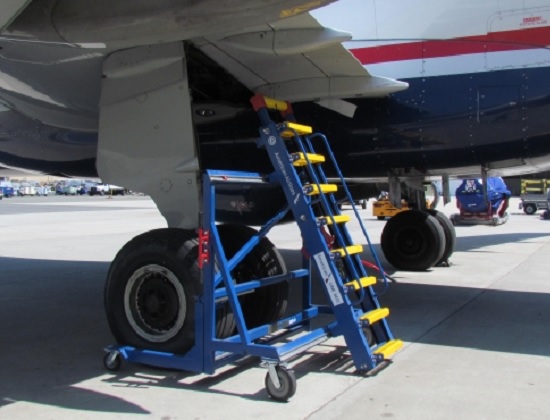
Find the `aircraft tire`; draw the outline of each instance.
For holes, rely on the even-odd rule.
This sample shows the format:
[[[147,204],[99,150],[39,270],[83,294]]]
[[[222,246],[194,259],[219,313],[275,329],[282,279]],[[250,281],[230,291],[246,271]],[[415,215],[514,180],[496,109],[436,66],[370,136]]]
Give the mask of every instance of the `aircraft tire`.
[[[247,327],[251,328],[272,322],[282,317],[287,307],[289,288],[288,281],[256,289],[253,293],[246,294],[240,297],[240,301]],[[237,283],[245,282],[253,279],[262,278],[283,274],[287,271],[284,260],[276,248],[267,238],[263,237],[244,259],[231,273]],[[217,226],[227,259],[231,258],[251,237],[257,233],[255,229],[242,225],[224,224]]]
[[[194,298],[201,291],[200,278],[192,268],[195,262],[188,253],[198,245],[193,232],[181,229],[169,228],[149,231],[134,238],[122,247],[110,266],[106,282],[104,298],[107,319],[111,330],[118,343],[146,349],[184,354],[194,345],[195,331],[195,319]]]
[[[387,260],[397,269],[412,271],[424,271],[434,266],[442,258],[445,247],[445,233],[437,219],[426,212],[414,209],[401,212],[389,219],[384,228],[381,237],[381,246]]]
[[[198,242],[193,232],[180,229],[169,228],[153,230],[135,237],[120,250],[110,267],[105,288],[105,308],[109,325],[114,336],[118,343],[146,349],[184,354],[193,346],[195,332],[194,309],[194,296],[202,293],[197,257],[198,253]],[[286,309],[288,294],[288,282],[283,282],[261,288],[240,298],[242,308],[248,329],[270,322],[281,317]],[[286,269],[284,261],[272,243],[265,236],[259,243],[231,273],[238,282],[285,273]],[[220,225],[218,229],[228,260],[256,231],[251,228],[235,225]],[[216,336],[221,339],[232,335],[235,329],[235,319],[227,301],[216,308]]]
[[[445,244],[443,254],[440,259],[436,262],[436,266],[447,262],[453,253],[456,245],[456,232],[453,224],[445,214],[436,210],[430,209],[426,210],[431,216],[435,217],[443,229],[445,237]]]

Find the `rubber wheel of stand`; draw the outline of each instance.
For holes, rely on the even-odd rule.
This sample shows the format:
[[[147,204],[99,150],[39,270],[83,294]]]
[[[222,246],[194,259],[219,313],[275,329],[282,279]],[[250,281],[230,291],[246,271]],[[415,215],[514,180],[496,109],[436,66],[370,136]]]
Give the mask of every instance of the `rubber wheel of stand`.
[[[296,378],[293,371],[280,366],[275,367],[279,383],[279,387],[275,386],[272,381],[269,372],[267,374],[265,380],[265,387],[270,397],[276,401],[285,402],[295,394],[297,386]]]

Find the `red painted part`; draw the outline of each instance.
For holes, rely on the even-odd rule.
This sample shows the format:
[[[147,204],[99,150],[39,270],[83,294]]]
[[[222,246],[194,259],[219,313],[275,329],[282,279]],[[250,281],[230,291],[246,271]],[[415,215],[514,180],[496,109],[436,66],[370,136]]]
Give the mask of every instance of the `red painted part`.
[[[472,36],[446,40],[427,40],[353,49],[350,50],[357,59],[364,65],[378,63],[419,59],[448,57],[460,55],[491,52],[515,51],[538,48],[546,48],[549,43],[550,35],[550,27],[541,27],[526,29],[489,33],[485,35]]]
[[[198,265],[201,270],[204,265],[209,262],[209,253],[208,249],[209,237],[209,232],[205,231],[201,228],[198,228]]]

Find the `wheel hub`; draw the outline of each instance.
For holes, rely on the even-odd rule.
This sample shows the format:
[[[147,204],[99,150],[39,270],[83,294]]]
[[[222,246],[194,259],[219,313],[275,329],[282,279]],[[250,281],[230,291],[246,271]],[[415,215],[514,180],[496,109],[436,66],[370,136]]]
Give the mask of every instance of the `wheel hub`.
[[[423,242],[419,232],[414,229],[408,228],[410,229],[405,229],[398,235],[396,235],[396,240],[398,248],[406,255],[412,255],[416,254],[422,250],[423,246]]]
[[[126,316],[135,333],[151,342],[164,342],[175,336],[184,325],[186,309],[186,298],[184,290],[176,275],[164,267],[154,264],[139,268],[133,274],[126,285],[124,302]]]
[[[177,317],[178,309],[177,292],[171,283],[163,276],[157,274],[153,274],[145,279],[137,294],[137,304],[142,318],[145,323],[153,328],[160,330],[168,330]]]

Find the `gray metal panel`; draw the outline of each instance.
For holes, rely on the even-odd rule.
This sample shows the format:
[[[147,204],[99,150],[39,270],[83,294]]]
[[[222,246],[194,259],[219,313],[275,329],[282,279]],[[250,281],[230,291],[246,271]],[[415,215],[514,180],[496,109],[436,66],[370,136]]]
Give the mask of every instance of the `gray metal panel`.
[[[32,0],[2,0],[2,4],[0,7],[0,32],[8,26],[31,1]]]
[[[125,50],[113,54],[105,61],[100,110],[99,139],[97,161],[98,173],[103,181],[149,194],[155,202],[170,227],[193,228],[198,227],[200,173],[191,117],[191,103],[187,81],[186,60],[182,43],[170,43]]]

